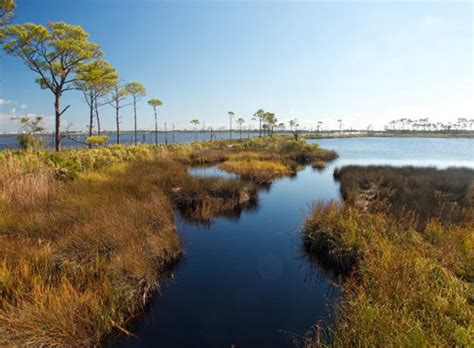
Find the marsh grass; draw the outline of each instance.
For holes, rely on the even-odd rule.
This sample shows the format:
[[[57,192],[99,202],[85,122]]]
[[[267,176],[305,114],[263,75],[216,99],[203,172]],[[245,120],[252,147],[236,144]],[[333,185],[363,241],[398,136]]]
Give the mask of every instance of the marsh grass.
[[[414,213],[421,224],[432,218],[436,218],[444,222],[460,222],[468,220],[474,221],[474,206],[471,202],[474,190],[474,170],[466,168],[450,168],[441,170],[434,168],[401,167],[399,168],[387,166],[346,166],[335,171],[334,176],[341,184],[341,192],[346,202],[353,205],[357,205],[358,201],[366,199],[368,194],[373,196],[367,207],[372,211],[376,211],[382,209],[400,218],[410,213]]]
[[[317,160],[312,163],[312,168],[317,170],[320,171],[324,170],[325,169],[327,165],[325,161],[321,160]]]
[[[136,315],[152,292],[158,288],[161,272],[179,257],[181,249],[172,218],[172,207],[159,187],[153,184],[160,167],[158,163],[147,162],[141,165],[115,165],[105,171],[87,173],[78,180],[64,185],[41,202],[35,201],[28,205],[11,204],[1,209],[0,228],[2,232],[0,276],[0,345],[96,345],[103,335],[125,325],[128,319]]]
[[[238,143],[232,146],[232,150],[229,154],[229,159],[219,165],[219,168],[225,171],[239,175],[244,179],[252,181],[262,185],[267,185],[277,178],[285,176],[295,175],[298,169],[302,169],[302,166],[312,162],[316,162],[324,166],[326,162],[338,158],[335,152],[322,149],[316,144],[310,144],[301,139],[297,141],[283,137],[264,138],[264,140],[257,138]]]
[[[167,192],[171,200],[184,218],[189,221],[203,223],[208,223],[213,216],[237,216],[245,209],[255,206],[258,196],[257,187],[251,183],[235,179],[228,179],[208,177],[198,177],[190,176],[186,170],[186,168],[182,166],[166,173],[170,175],[164,178],[163,187],[167,187]]]
[[[469,347],[474,345],[474,310],[472,298],[472,283],[474,279],[474,224],[467,213],[472,207],[472,171],[455,169],[440,171],[432,169],[373,167],[367,168],[347,167],[335,174],[341,181],[346,204],[317,204],[303,226],[303,235],[306,251],[326,261],[350,275],[342,285],[342,297],[336,306],[337,324],[331,328],[319,326],[312,339],[306,342],[309,347],[328,346],[386,346],[390,347],[449,346]],[[428,202],[433,198],[431,190],[435,188],[442,193],[437,194],[449,203],[455,218],[439,213],[443,210],[435,209],[431,212],[416,208],[416,203],[439,207],[447,202]],[[369,207],[362,205],[357,206],[358,195],[374,188],[374,180],[379,186],[391,188],[386,192],[371,194]],[[400,216],[400,212],[415,209],[415,214]],[[410,187],[399,189],[400,182],[407,183]],[[401,202],[410,202],[408,208]]]
[[[0,346],[100,346],[105,336],[118,332],[126,332],[128,323],[141,313],[149,297],[158,289],[163,276],[179,258],[182,250],[173,219],[176,209],[188,220],[208,223],[214,215],[237,216],[242,211],[256,205],[258,188],[252,183],[240,180],[192,177],[187,170],[188,165],[196,163],[218,163],[233,158],[245,161],[245,152],[249,151],[249,160],[273,159],[275,147],[285,143],[286,139],[203,143],[162,146],[112,146],[93,149],[69,150],[54,153],[42,150],[30,151],[0,151]]]
[[[0,202],[12,200],[20,204],[39,198],[42,199],[47,198],[53,188],[52,182],[55,182],[55,173],[53,168],[44,165],[44,162],[35,156],[26,156],[22,157],[14,156],[9,153],[5,153],[3,158],[0,157],[0,174]]]
[[[164,158],[126,163],[117,163],[104,170],[81,174],[78,179],[64,184],[52,194],[24,205],[9,204],[2,207],[0,214],[1,248],[2,262],[0,266],[0,345],[18,344],[23,345],[96,345],[106,333],[123,330],[129,320],[139,314],[151,294],[158,288],[161,276],[180,256],[181,248],[173,220],[174,206],[186,217],[195,221],[209,221],[212,216],[231,213],[256,201],[256,188],[242,181],[191,177],[186,170],[186,166],[174,160]]]

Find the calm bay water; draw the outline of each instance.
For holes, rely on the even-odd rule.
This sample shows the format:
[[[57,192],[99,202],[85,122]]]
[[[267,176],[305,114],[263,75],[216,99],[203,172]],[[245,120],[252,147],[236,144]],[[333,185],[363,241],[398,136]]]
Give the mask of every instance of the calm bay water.
[[[474,139],[461,138],[457,139],[453,138],[375,138],[352,138],[309,140],[309,142],[315,142],[319,144],[324,148],[333,149],[338,152],[340,158],[332,164],[339,166],[350,164],[362,165],[373,164],[378,164],[398,166],[410,165],[417,166],[433,166],[441,168],[445,168],[451,166],[457,166],[474,167]]]
[[[160,131],[158,137],[158,142],[163,145],[166,141],[168,144],[179,143],[190,143],[197,140],[199,141],[210,140],[211,134],[210,132],[197,132],[199,133],[181,131],[173,132],[169,132],[166,134]],[[86,147],[85,143],[87,136],[84,134],[71,135],[74,140],[68,138],[64,138],[61,143],[63,148],[69,148]],[[0,150],[5,148],[14,149],[18,148],[17,135],[4,134],[0,134]],[[139,143],[154,144],[155,142],[155,133],[139,131],[137,137]],[[126,132],[120,135],[120,140],[122,144],[134,144],[134,136],[132,132]],[[47,148],[53,148],[54,141],[53,134],[40,136]],[[214,134],[214,139],[230,139],[230,133],[226,132],[219,132]],[[109,137],[108,144],[116,144],[116,134],[111,132],[103,132],[103,135],[107,135]],[[248,133],[242,132],[242,138],[252,137],[259,134],[255,132]],[[241,134],[237,131],[234,131],[232,135],[233,139],[239,139]]]
[[[339,199],[339,188],[332,176],[335,167],[350,164],[426,165],[439,167],[458,166],[474,167],[474,139],[460,139],[355,138],[351,139],[326,139],[315,141],[325,148],[336,150],[341,157],[322,171],[316,171],[309,167],[304,168],[295,177],[276,180],[269,190],[261,192],[257,210],[243,212],[239,219],[216,218],[209,228],[182,222],[177,216],[177,225],[184,244],[185,255],[174,271],[174,277],[166,283],[134,330],[138,338],[122,339],[117,345],[124,347],[192,347],[200,346],[223,347],[284,347],[291,346],[293,338],[304,333],[320,319],[331,321],[331,305],[337,297],[337,292],[332,285],[333,276],[313,264],[302,252],[298,229],[313,201]],[[191,169],[194,175],[226,175],[214,168]]]

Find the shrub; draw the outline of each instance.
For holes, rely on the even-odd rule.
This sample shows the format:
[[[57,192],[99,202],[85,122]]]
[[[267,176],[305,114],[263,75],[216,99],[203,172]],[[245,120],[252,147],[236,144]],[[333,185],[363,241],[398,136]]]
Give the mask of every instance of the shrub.
[[[20,148],[24,150],[33,149],[38,149],[42,147],[43,147],[44,143],[43,141],[32,134],[22,134],[17,136],[17,138]]]
[[[105,144],[108,141],[109,137],[107,136],[88,136],[86,142],[88,143],[86,144],[98,146]]]

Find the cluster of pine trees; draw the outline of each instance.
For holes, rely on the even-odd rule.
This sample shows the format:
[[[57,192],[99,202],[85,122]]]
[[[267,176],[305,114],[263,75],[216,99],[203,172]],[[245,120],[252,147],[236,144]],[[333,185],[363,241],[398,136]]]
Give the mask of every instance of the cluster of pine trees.
[[[53,94],[55,119],[54,130],[54,147],[57,152],[60,148],[61,141],[68,133],[61,131],[61,117],[71,105],[63,106],[60,101],[64,93],[70,91],[81,91],[90,110],[88,129],[89,137],[94,136],[94,128],[100,139],[101,134],[100,117],[100,108],[105,105],[111,105],[115,110],[115,117],[117,137],[116,143],[120,143],[120,111],[124,106],[133,105],[134,115],[134,140],[137,144],[137,102],[146,95],[146,88],[139,82],[123,83],[116,69],[104,59],[104,54],[99,45],[89,40],[89,35],[82,27],[61,22],[49,22],[47,26],[30,23],[20,24],[11,24],[13,18],[16,5],[13,0],[0,0],[0,43],[7,54],[21,58],[29,69],[37,74],[36,82],[42,89],[49,90]],[[147,102],[153,107],[155,118],[155,139],[157,143],[157,115],[156,108],[163,103],[158,99],[152,99]]]

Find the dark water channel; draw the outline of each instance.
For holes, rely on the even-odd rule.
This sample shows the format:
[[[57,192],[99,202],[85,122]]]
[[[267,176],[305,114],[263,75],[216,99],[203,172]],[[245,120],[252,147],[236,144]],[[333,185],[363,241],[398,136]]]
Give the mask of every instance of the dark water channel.
[[[216,218],[209,227],[182,222],[177,216],[177,226],[184,245],[185,255],[174,271],[174,277],[167,282],[137,325],[134,332],[138,338],[128,338],[117,343],[123,347],[232,347],[284,347],[291,346],[295,337],[302,335],[320,319],[331,321],[331,305],[337,297],[330,273],[316,266],[301,250],[301,240],[298,230],[313,201],[339,199],[339,188],[332,176],[335,167],[347,164],[429,165],[443,167],[455,165],[474,167],[474,140],[452,139],[433,139],[358,138],[352,139],[331,139],[318,141],[323,147],[337,150],[340,158],[321,171],[314,170],[309,166],[298,172],[295,177],[276,180],[269,189],[260,192],[257,208],[243,213],[236,219]],[[227,175],[214,168],[199,168],[191,170],[194,175]]]

